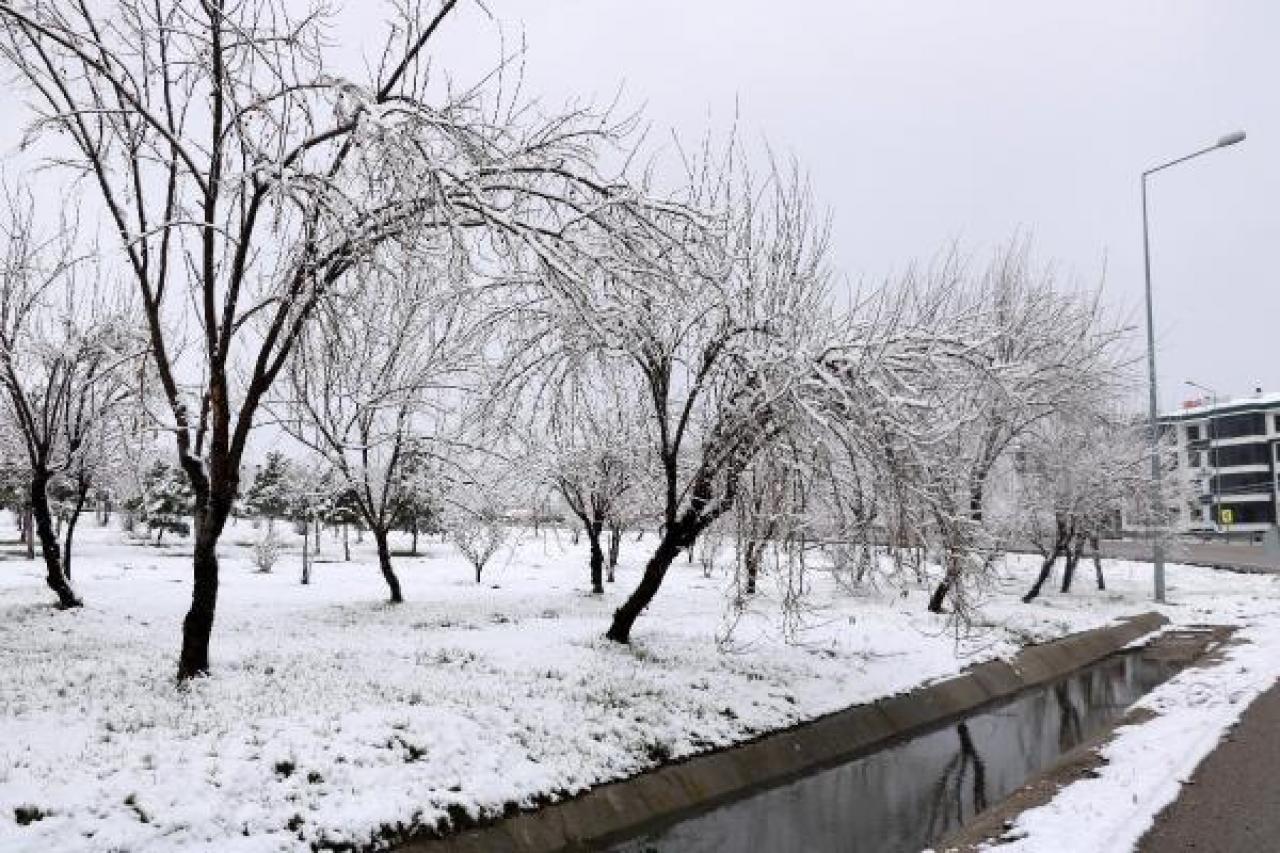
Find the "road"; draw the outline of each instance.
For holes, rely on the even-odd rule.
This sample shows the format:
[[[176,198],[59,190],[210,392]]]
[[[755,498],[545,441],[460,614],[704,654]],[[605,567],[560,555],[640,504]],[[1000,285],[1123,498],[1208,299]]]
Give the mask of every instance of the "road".
[[[1216,542],[1175,542],[1166,551],[1166,559],[1172,562],[1183,562],[1245,571],[1266,572],[1280,572],[1280,555],[1267,553],[1261,545]],[[1109,558],[1151,560],[1151,547],[1149,542],[1130,540],[1110,540],[1102,542],[1103,556]]]
[[[1175,853],[1180,850],[1201,853],[1258,853],[1280,849],[1280,786],[1275,783],[1280,760],[1280,682],[1259,696],[1246,711],[1237,726],[1199,766],[1188,783],[1182,787],[1178,799],[1157,817],[1155,825],[1139,843],[1138,853]]]

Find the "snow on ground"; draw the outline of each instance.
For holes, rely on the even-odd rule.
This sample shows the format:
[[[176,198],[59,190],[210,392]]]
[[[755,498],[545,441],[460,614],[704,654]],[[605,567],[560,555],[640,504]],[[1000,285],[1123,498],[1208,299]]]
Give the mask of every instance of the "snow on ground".
[[[1224,596],[1218,601],[1182,590],[1174,592],[1174,600],[1182,599],[1188,620],[1242,625],[1221,664],[1187,669],[1151,692],[1134,706],[1154,711],[1158,716],[1141,724],[1121,727],[1100,752],[1106,763],[1098,768],[1096,778],[1084,778],[1065,787],[1048,804],[1022,813],[1006,836],[1014,841],[999,844],[995,849],[1020,853],[1090,853],[1133,850],[1161,810],[1177,798],[1181,787],[1252,702],[1280,677],[1280,618],[1274,596],[1252,600]],[[1272,576],[1260,585],[1274,589],[1280,578]]]
[[[958,642],[941,619],[924,613],[924,586],[843,592],[825,575],[813,574],[815,608],[799,636],[785,641],[769,588],[725,644],[727,570],[705,579],[699,567],[679,562],[625,648],[601,639],[610,613],[635,582],[653,535],[625,544],[618,582],[601,598],[586,593],[586,550],[557,534],[526,534],[492,562],[479,586],[453,548],[432,541],[420,557],[398,557],[407,603],[389,606],[367,541],[347,564],[329,538],[311,586],[299,585],[296,553],[270,574],[256,574],[245,546],[256,534],[243,523],[229,529],[210,677],[178,690],[173,681],[179,629],[189,594],[189,546],[150,547],[127,543],[119,532],[89,526],[77,536],[76,583],[88,606],[68,613],[52,609],[38,566],[9,552],[0,562],[0,849],[7,851],[277,851],[370,846],[414,826],[442,826],[552,799],[686,755],[945,677],[978,660],[1013,654],[1023,643],[1097,626],[1148,607],[1149,566],[1109,561],[1109,590],[1051,593],[1031,607],[1016,601],[1030,580],[1031,560],[1015,559],[983,608],[985,627]],[[1169,613],[1177,622],[1257,621],[1274,610],[1276,579],[1173,566]]]

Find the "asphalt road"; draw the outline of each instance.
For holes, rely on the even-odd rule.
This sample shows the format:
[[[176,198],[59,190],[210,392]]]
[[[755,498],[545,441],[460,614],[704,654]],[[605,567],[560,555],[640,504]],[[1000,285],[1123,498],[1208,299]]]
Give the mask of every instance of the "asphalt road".
[[[1280,787],[1275,780],[1280,760],[1280,682],[1259,696],[1246,711],[1239,723],[1197,769],[1188,784],[1183,786],[1178,799],[1158,815],[1154,826],[1140,842],[1138,853],[1168,853],[1185,850],[1200,853],[1261,853],[1280,849]]]
[[[1215,542],[1175,542],[1167,549],[1166,559],[1172,562],[1182,562],[1248,571],[1269,572],[1280,572],[1280,555],[1267,553],[1261,545]],[[1149,541],[1115,540],[1101,542],[1104,557],[1143,560],[1151,560],[1151,547]]]

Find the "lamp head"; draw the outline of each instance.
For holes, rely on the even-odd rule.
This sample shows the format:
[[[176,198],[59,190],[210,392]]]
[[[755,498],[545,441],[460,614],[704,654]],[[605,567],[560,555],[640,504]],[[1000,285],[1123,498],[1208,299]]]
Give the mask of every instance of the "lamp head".
[[[1236,131],[1225,135],[1220,138],[1217,143],[1217,147],[1224,147],[1236,144],[1246,139],[1245,131]]]

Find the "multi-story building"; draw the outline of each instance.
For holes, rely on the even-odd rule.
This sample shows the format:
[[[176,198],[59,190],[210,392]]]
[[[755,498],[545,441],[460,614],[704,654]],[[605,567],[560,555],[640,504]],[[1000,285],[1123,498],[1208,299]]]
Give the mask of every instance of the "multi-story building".
[[[1178,507],[1180,529],[1189,532],[1253,533],[1276,527],[1278,498],[1277,465],[1280,460],[1280,394],[1263,395],[1259,392],[1256,396],[1217,402],[1208,400],[1190,401],[1181,410],[1160,416],[1162,429],[1174,432],[1177,444],[1178,470],[1190,499]]]

